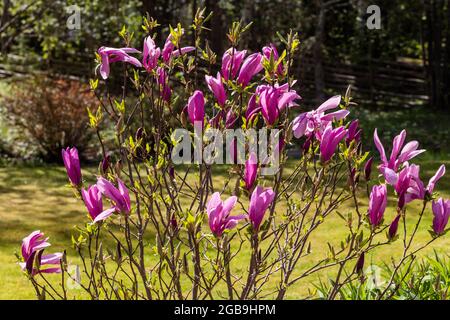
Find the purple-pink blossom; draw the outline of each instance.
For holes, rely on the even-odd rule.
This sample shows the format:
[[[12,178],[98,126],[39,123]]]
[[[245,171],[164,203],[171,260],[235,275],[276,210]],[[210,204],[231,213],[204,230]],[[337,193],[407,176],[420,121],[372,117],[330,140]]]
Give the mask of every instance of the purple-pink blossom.
[[[288,84],[278,85],[273,86],[267,85],[261,85],[256,88],[256,92],[250,99],[247,107],[246,116],[247,122],[260,111],[264,119],[268,125],[273,125],[276,121],[283,110],[287,107],[291,107],[296,105],[295,100],[302,99],[295,90],[289,89]],[[257,103],[257,97],[259,97],[259,101]]]
[[[171,97],[171,89],[169,85],[169,79],[166,70],[162,67],[158,67],[157,70],[157,83],[160,89],[160,94],[163,100],[167,102],[169,102]]]
[[[266,211],[271,204],[275,198],[275,194],[272,188],[264,188],[258,185],[254,190],[252,194],[250,199],[250,203],[248,212],[249,214],[249,218],[252,224],[254,230],[258,231],[263,219]]]
[[[141,52],[133,48],[120,48],[102,47],[98,49],[98,53],[101,58],[101,63],[99,69],[100,74],[103,79],[108,79],[110,72],[110,64],[116,62],[122,62],[129,63],[137,67],[142,67],[141,62],[136,58],[129,55],[129,54],[134,53],[139,53]]]
[[[97,186],[98,188],[104,196],[113,202],[113,207],[117,212],[121,212],[127,214],[129,214],[131,210],[131,203],[130,199],[129,192],[124,183],[121,179],[117,178],[118,188],[115,187],[111,182],[107,180],[100,176],[97,181]],[[111,212],[109,215],[113,214]]]
[[[143,59],[142,63],[147,72],[150,72],[156,68],[158,63],[158,60],[161,54],[161,49],[157,47],[156,46],[154,40],[149,36],[144,39],[143,52]]]
[[[329,161],[335,152],[337,147],[342,139],[346,136],[347,132],[344,127],[339,127],[334,130],[331,126],[326,128],[323,134],[320,144],[320,150],[321,160],[324,164]]]
[[[66,168],[67,174],[70,181],[72,185],[77,186],[81,184],[82,179],[80,163],[79,158],[78,151],[75,147],[69,148],[70,147],[67,148],[62,150],[62,156],[65,168]]]
[[[359,127],[359,121],[357,120],[353,120],[350,124],[348,128],[348,133],[346,139],[347,146],[348,144],[349,146],[351,142],[354,141],[357,143],[359,143],[361,139],[361,135],[362,131]]]
[[[88,188],[88,190],[82,189],[81,192],[82,198],[84,202],[90,216],[93,222],[98,222],[104,220],[108,217],[114,212],[115,212],[115,208],[110,208],[104,211],[103,208],[102,193],[96,184]]]
[[[445,166],[446,165],[441,165],[433,177],[430,179],[426,189],[426,192],[430,195],[432,195],[433,192],[437,182],[444,176],[446,171]]]
[[[38,230],[33,232],[22,240],[21,251],[24,262],[20,263],[22,270],[27,271],[30,275],[34,275],[38,273],[61,273],[60,262],[62,257],[62,253],[43,254],[44,249],[45,249],[51,245],[48,241],[48,238],[44,238],[44,233],[42,233]],[[37,258],[39,266],[33,266]],[[50,265],[52,267],[46,267]]]
[[[267,60],[270,60],[271,56],[273,56],[274,61],[277,62],[279,58],[279,55],[277,49],[274,44],[270,44],[270,46],[267,46],[263,47],[262,51],[264,56]],[[277,71],[276,72],[278,76],[281,76],[283,73],[283,63],[282,61],[278,64],[277,69]]]
[[[349,113],[349,111],[343,109],[326,114],[325,113],[326,111],[337,108],[339,105],[341,100],[341,96],[334,96],[323,103],[315,110],[298,115],[293,121],[293,133],[296,138],[299,138],[305,135],[308,137],[314,134],[319,141],[323,133],[326,128],[330,126],[333,120],[340,120],[345,118]]]
[[[398,214],[391,223],[388,230],[388,237],[389,239],[393,239],[396,235],[397,234],[398,226],[401,215],[399,214]]]
[[[391,154],[389,159],[388,159],[383,145],[379,139],[377,129],[375,129],[374,134],[374,141],[377,149],[378,149],[382,163],[379,167],[381,173],[383,173],[386,168],[396,171],[400,168],[403,163],[409,160],[426,151],[423,149],[417,151],[418,145],[419,145],[417,141],[412,141],[408,143],[403,147],[405,141],[406,135],[406,131],[404,130],[398,135],[393,139],[393,145]]]
[[[399,198],[400,208],[412,201],[418,199],[423,200],[427,194],[431,195],[439,179],[445,174],[445,166],[443,165],[438,169],[436,173],[429,181],[429,182],[426,188],[420,177],[420,166],[406,162],[400,172],[396,173],[394,170],[384,167],[383,174],[387,183],[393,186]]]
[[[262,57],[263,56],[259,53],[255,53],[248,56],[243,63],[241,68],[239,74],[237,81],[240,84],[245,87],[249,83],[253,76],[260,72],[263,68],[261,63]]]
[[[373,161],[373,157],[370,157],[366,162],[364,166],[364,173],[366,181],[369,181],[371,179],[372,165]]]
[[[441,198],[440,197],[437,201],[433,201],[432,204],[432,209],[434,217],[433,220],[433,230],[435,234],[439,235],[443,233],[444,232],[450,216],[450,200],[445,200]]]
[[[187,111],[190,121],[194,126],[196,122],[200,122],[203,124],[204,119],[205,115],[205,101],[204,96],[202,92],[198,90],[196,90],[188,100]]]
[[[214,236],[221,237],[224,231],[232,229],[237,225],[239,221],[246,218],[246,215],[230,216],[230,212],[234,207],[237,201],[237,197],[233,196],[224,201],[221,200],[220,192],[215,192],[207,204],[207,209],[206,207],[209,223],[210,228]]]
[[[222,108],[225,104],[226,100],[226,94],[225,90],[220,73],[221,72],[218,72],[216,77],[214,78],[213,76],[205,75],[205,79],[207,83],[209,89],[214,95],[217,100],[217,102]]]
[[[261,113],[267,124],[272,125],[275,123],[279,116],[281,111],[288,106],[291,106],[295,100],[299,99],[300,97],[295,90],[287,90],[287,86],[282,86],[278,87],[266,86],[261,86],[256,89],[260,97],[259,102],[261,106]]]
[[[385,184],[373,186],[370,196],[368,215],[369,221],[372,226],[378,226],[382,221],[387,204],[387,188]]]
[[[162,52],[163,61],[166,63],[169,63],[172,57],[176,57],[195,50],[195,47],[190,46],[184,47],[177,49],[175,45],[172,41],[173,37],[170,33],[166,40]]]
[[[256,180],[257,175],[258,163],[256,154],[253,152],[251,152],[248,159],[245,163],[244,177],[245,187],[247,190],[251,190]]]
[[[243,60],[244,60],[246,54],[246,50],[239,51],[234,48],[230,48],[226,50],[222,58],[221,74],[226,81],[234,79],[236,77]]]

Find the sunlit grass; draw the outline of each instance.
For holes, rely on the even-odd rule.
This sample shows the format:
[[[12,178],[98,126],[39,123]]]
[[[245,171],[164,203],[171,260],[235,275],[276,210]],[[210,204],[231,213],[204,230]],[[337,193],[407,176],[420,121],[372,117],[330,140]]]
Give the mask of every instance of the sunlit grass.
[[[39,229],[49,236],[52,246],[48,251],[59,251],[68,248],[69,263],[76,264],[80,263],[70,246],[72,234],[76,225],[82,226],[87,220],[84,206],[74,195],[72,189],[68,187],[64,168],[55,166],[29,167],[0,167],[0,299],[35,299],[34,290],[16,263],[14,253],[19,251],[22,238],[34,230]],[[327,242],[338,244],[345,236],[346,229],[341,219],[335,214],[331,214],[311,237],[312,253],[298,264],[299,271],[303,270],[327,255]],[[389,262],[391,258],[400,255],[401,245],[399,241],[375,251],[366,261],[378,264]],[[308,288],[313,288],[312,283],[318,280],[317,275],[298,283],[288,291],[288,298],[300,298],[308,295]],[[420,161],[423,180],[427,181],[443,161],[437,160],[430,157]],[[428,230],[431,224],[432,215],[429,209],[425,214],[415,242],[417,246],[429,239]],[[239,274],[245,273],[250,250],[244,245],[240,257],[233,262],[232,268],[234,273]],[[215,190],[221,190],[228,178],[220,167],[215,167],[214,182]],[[448,198],[450,194],[450,180],[445,176],[439,183],[437,189],[441,195]],[[410,205],[407,221],[414,222],[420,209],[421,203],[417,201]],[[432,247],[447,254],[450,240],[448,236],[437,241]],[[147,250],[147,257],[149,264],[153,260],[152,250],[153,236],[149,231]],[[91,167],[83,172],[89,183],[94,181],[95,167]],[[71,289],[68,297],[81,298],[88,297],[80,290]],[[386,220],[390,221],[395,215],[395,211],[391,204],[386,213]],[[225,193],[230,193],[234,187],[234,181],[229,181]],[[361,197],[360,201],[363,211],[367,205],[367,198]],[[353,209],[349,202],[345,207],[340,209],[341,213]],[[322,273],[322,280],[333,273],[333,269]],[[282,214],[286,207],[277,206],[277,214]],[[275,289],[276,282],[273,278],[268,286]],[[59,279],[59,275],[49,275],[55,282]],[[428,248],[422,255],[430,253],[432,248]],[[209,232],[206,223],[203,230]],[[219,296],[222,289],[214,293]],[[450,161],[444,161],[449,168]],[[287,170],[292,170],[292,163]],[[186,200],[182,203],[187,204]]]

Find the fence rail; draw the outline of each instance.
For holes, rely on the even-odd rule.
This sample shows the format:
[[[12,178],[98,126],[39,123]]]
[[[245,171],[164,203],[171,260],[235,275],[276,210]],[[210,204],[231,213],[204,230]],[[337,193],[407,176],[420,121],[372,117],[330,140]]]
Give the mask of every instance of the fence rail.
[[[357,65],[349,63],[324,61],[323,65],[325,77],[324,84],[327,92],[334,93],[342,93],[351,84],[356,100],[360,103],[370,106],[392,106],[399,107],[420,105],[427,104],[429,100],[426,78],[426,73],[425,68],[417,64],[407,63],[371,60]],[[314,69],[316,65],[313,59],[309,57],[303,57],[299,65],[298,73],[303,95],[308,100],[313,99],[315,94],[315,88]]]
[[[329,61],[323,63],[325,78],[324,84],[327,94],[342,94],[350,84],[356,101],[366,107],[378,106],[397,107],[405,107],[427,104],[429,100],[426,79],[426,73],[425,68],[417,64],[400,62],[372,60],[357,64]],[[47,60],[28,62],[22,57],[10,55],[4,63],[0,63],[0,78],[15,76],[23,76],[32,70],[49,68],[53,71],[60,74],[68,74],[83,78],[92,77],[95,66],[93,61],[86,58],[86,62],[71,62],[51,59]],[[310,56],[301,57],[296,70],[300,86],[300,92],[306,104],[315,102],[315,88],[314,69],[316,64]]]

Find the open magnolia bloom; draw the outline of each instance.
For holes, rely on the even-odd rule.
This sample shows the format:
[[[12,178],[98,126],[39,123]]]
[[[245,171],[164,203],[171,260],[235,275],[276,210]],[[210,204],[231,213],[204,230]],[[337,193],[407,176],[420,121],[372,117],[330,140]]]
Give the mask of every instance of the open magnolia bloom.
[[[136,58],[129,55],[135,53],[139,53],[141,52],[133,48],[120,48],[102,47],[97,51],[101,58],[101,63],[99,66],[99,72],[103,79],[108,79],[110,72],[110,64],[116,62],[122,62],[129,63],[137,67],[141,67],[142,65],[140,61]]]
[[[62,258],[62,253],[43,254],[43,251],[51,245],[44,236],[45,235],[38,230],[32,233],[23,239],[22,244],[21,251],[24,262],[20,263],[22,270],[26,271],[32,276],[38,273],[61,273],[60,262]]]
[[[336,109],[339,105],[341,100],[341,96],[334,96],[323,103],[315,110],[309,111],[311,112],[302,113],[293,120],[292,125],[293,133],[296,138],[300,138],[305,135],[308,137],[314,135],[320,141],[324,130],[329,127],[332,121],[344,119],[349,114],[349,110],[340,110],[325,114],[325,112],[332,109]]]
[[[97,186],[101,193],[107,198],[113,202],[113,205],[116,211],[121,213],[130,214],[131,208],[131,203],[130,199],[129,192],[124,183],[121,179],[117,178],[118,185],[118,189],[110,182],[104,178],[100,177],[97,182]]]
[[[217,237],[221,237],[224,231],[232,229],[237,226],[238,222],[248,216],[245,215],[231,216],[230,213],[234,207],[237,201],[237,197],[233,196],[224,201],[221,200],[220,193],[216,192],[211,197],[207,205],[206,211],[208,216],[209,224],[212,233]]]

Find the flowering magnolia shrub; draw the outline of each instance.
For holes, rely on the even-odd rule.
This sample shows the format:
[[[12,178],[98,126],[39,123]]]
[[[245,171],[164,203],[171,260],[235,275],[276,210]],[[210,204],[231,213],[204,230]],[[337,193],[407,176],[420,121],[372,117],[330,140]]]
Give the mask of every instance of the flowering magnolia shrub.
[[[91,128],[96,131],[103,156],[94,185],[88,185],[81,173],[77,150],[73,145],[63,150],[62,155],[70,183],[87,210],[86,223],[71,240],[78,257],[80,272],[69,272],[69,262],[65,253],[42,254],[49,244],[41,232],[36,231],[23,240],[21,266],[33,285],[39,298],[69,298],[65,280],[75,281],[93,299],[231,299],[286,298],[289,291],[297,282],[325,273],[335,277],[325,297],[333,300],[344,285],[364,280],[364,258],[373,250],[401,238],[403,251],[392,257],[394,265],[391,282],[376,298],[391,298],[397,289],[393,283],[397,271],[414,259],[416,253],[445,234],[450,210],[450,200],[435,199],[434,188],[446,169],[442,166],[426,187],[420,178],[419,167],[409,162],[421,152],[416,141],[405,143],[406,131],[395,137],[389,159],[376,131],[373,138],[382,158],[376,174],[372,172],[372,159],[363,150],[359,122],[347,120],[353,106],[349,89],[344,97],[334,96],[312,111],[302,112],[301,101],[291,69],[300,42],[294,33],[281,38],[284,49],[269,45],[254,53],[239,49],[239,38],[248,28],[234,22],[228,34],[230,47],[223,55],[218,68],[215,55],[208,47],[202,48],[201,35],[206,16],[199,10],[192,26],[195,37],[192,47],[184,44],[187,40],[181,27],[173,28],[161,48],[151,34],[157,26],[156,21],[145,19],[143,27],[150,35],[144,39],[142,52],[129,46],[131,36],[123,31],[124,48],[100,47],[98,73],[105,81],[114,73],[123,72],[123,92],[121,96],[112,96],[98,79],[91,81],[91,87],[99,99],[99,110],[89,115]],[[318,244],[315,236],[330,216],[340,216],[347,229],[344,239],[329,239],[328,251],[316,250]],[[118,153],[105,149],[99,125],[106,116],[114,126]],[[434,214],[429,242],[417,246],[413,241],[423,216]],[[420,201],[424,205],[414,225],[406,225],[407,207],[414,201]],[[288,162],[287,147],[296,143],[301,145],[302,157]],[[388,199],[397,201],[397,212],[386,212]],[[48,280],[50,273],[61,273],[60,285]],[[183,153],[183,162],[175,161],[178,151]],[[367,207],[360,202],[361,197],[370,199]],[[228,156],[226,165],[221,161],[225,152]],[[174,134],[178,130],[184,130],[181,138]],[[131,105],[128,101],[130,96],[137,97]],[[223,135],[232,137],[224,144]],[[220,181],[224,171],[226,179]]]

